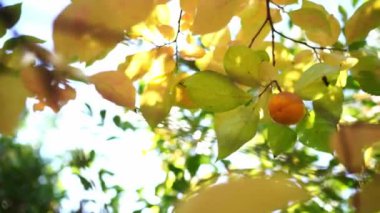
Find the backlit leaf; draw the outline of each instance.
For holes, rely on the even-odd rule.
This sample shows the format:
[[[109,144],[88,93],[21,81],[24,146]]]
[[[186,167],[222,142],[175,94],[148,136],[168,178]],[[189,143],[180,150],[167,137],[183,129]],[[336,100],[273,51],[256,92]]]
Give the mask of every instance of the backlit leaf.
[[[29,94],[25,88],[20,78],[10,73],[0,72],[0,103],[1,107],[0,114],[0,134],[5,135],[13,135],[20,123],[22,117],[22,113],[25,108],[25,103],[26,99]]]
[[[353,125],[341,125],[338,132],[332,137],[331,141],[331,145],[341,163],[346,167],[348,171],[358,173],[364,170],[364,159],[363,155],[364,149],[369,147],[380,140],[380,125],[372,124],[358,123]]]
[[[29,67],[22,70],[21,77],[26,88],[40,101],[34,105],[34,110],[37,111],[43,110],[45,106],[49,106],[54,112],[58,112],[69,100],[75,99],[76,95],[76,91],[69,85],[66,79],[61,78],[53,73],[57,71],[51,71],[43,67]]]
[[[124,62],[118,66],[118,71],[124,71],[127,76],[133,81],[134,81],[141,78],[142,77],[148,72],[151,67],[153,60],[156,55],[157,50],[148,50],[150,51],[146,51],[135,53],[137,54],[127,56]]]
[[[107,71],[105,72],[101,72],[94,75],[90,76],[90,81],[94,84],[97,91],[106,99],[113,102],[118,105],[126,107],[130,109],[135,109],[135,96],[136,92],[131,80],[122,72],[116,71]]]
[[[184,201],[181,202],[177,210],[178,213],[194,213],[192,212],[202,213],[219,212],[217,213],[246,212],[271,212],[277,209],[286,208],[289,203],[299,202],[310,198],[306,191],[297,184],[291,181],[289,176],[282,174],[277,174],[268,177],[262,176],[252,178],[244,177],[246,178],[233,179],[225,183],[219,184],[203,189],[197,194]]]
[[[180,5],[181,9],[187,12],[194,13],[197,8],[199,1],[200,0],[180,0]]]
[[[360,56],[358,57],[359,61],[352,69],[352,75],[354,79],[358,81],[360,85],[361,90],[362,89],[366,92],[373,95],[380,95],[380,62],[379,58],[375,55],[363,55],[365,56]]]
[[[285,5],[297,3],[297,0],[273,0],[271,1],[277,4],[284,5]]]
[[[380,25],[380,0],[374,0],[366,2],[358,8],[355,12],[348,20],[346,24],[345,31],[346,38],[349,45],[357,41],[365,40],[369,32]]]
[[[235,85],[228,77],[211,71],[203,71],[195,74],[183,80],[182,84],[187,91],[191,99],[201,108],[207,111],[217,112],[221,112],[230,110],[249,101],[251,97],[246,93]]]
[[[260,62],[264,61],[268,61],[269,59],[265,52],[258,51],[254,51],[249,48],[245,46],[231,46],[225,54],[223,62],[224,62],[224,67],[227,74],[234,80],[239,83],[250,86],[255,86],[259,85],[259,67]]]
[[[337,42],[340,32],[340,26],[338,20],[334,16],[330,14],[320,5],[308,1],[304,1],[303,7],[301,9],[290,12],[289,15],[292,21],[306,32],[306,36],[312,41],[317,43],[323,46],[327,46],[332,45]]]
[[[175,78],[174,73],[175,63],[173,57],[174,53],[172,47],[163,47],[156,50],[157,51],[156,57],[147,75],[145,75],[143,79],[146,83],[144,90],[141,96],[140,105],[140,109],[143,116],[150,126],[151,128],[155,128],[157,125],[159,123],[165,119],[169,113],[171,108],[174,103],[175,98],[173,90],[173,86],[175,85]]]
[[[166,118],[169,113],[174,101],[174,99],[171,93],[171,87],[173,83],[174,78],[173,77],[173,73],[169,73],[163,76],[159,76],[149,81],[145,87],[141,97],[140,105],[141,105],[140,109],[143,116],[148,123],[151,128],[155,128],[160,122]]]
[[[208,0],[206,1],[199,1],[197,11],[192,28],[193,34],[204,34],[216,31],[221,29],[227,25],[232,17],[238,13],[247,3],[247,0]]]
[[[244,144],[254,137],[260,117],[259,112],[254,105],[251,104],[247,106],[240,106],[232,110],[226,112],[218,113],[214,114],[214,124],[216,135],[218,142],[218,159],[222,159],[226,157],[240,148]]]
[[[83,0],[76,0],[62,11],[54,22],[53,31],[53,35],[55,50],[68,61],[78,60],[91,63],[95,60],[105,56],[115,45],[123,39],[123,30],[124,30],[145,19],[149,14],[153,8],[153,0],[127,0],[129,1],[119,0],[112,1],[104,0],[100,0],[95,3],[91,1]]]
[[[299,95],[304,99],[314,99],[322,97],[324,92],[324,88],[326,88],[322,80],[322,76],[326,76],[328,80],[331,78],[336,78],[339,72],[339,67],[335,66],[331,66],[327,64],[323,63],[317,63],[308,69],[303,73],[302,74],[300,79],[296,82],[295,87],[295,92]]]
[[[315,113],[326,119],[336,123],[340,120],[340,118],[342,111],[343,98],[343,93],[342,88],[331,86],[329,86],[326,92],[322,98],[317,100],[313,101],[313,106]]]
[[[267,125],[268,131],[268,135],[267,137],[269,145],[273,153],[273,154],[277,155],[283,153],[292,149],[293,148],[297,138],[297,135],[295,131],[291,129],[287,126],[275,123],[271,123]]]
[[[299,140],[304,144],[309,147],[314,148],[320,151],[331,152],[330,143],[330,138],[336,130],[336,123],[330,121],[317,114],[313,111],[310,111],[305,117],[297,126],[297,132],[299,136]]]

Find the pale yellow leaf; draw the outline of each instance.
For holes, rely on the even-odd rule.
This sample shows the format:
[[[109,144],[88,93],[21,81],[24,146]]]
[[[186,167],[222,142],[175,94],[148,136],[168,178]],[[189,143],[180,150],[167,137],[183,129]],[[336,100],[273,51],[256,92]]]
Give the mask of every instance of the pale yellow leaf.
[[[357,41],[364,40],[370,31],[379,26],[380,26],[380,0],[372,0],[366,2],[356,10],[354,14],[349,18],[346,24],[345,30],[345,34],[348,45]]]
[[[105,0],[99,0],[95,3],[87,0],[76,0],[62,11],[54,21],[53,30],[53,36],[55,51],[66,60],[70,61],[77,60],[84,61],[90,63],[97,59],[104,57],[115,45],[123,39],[123,30],[124,30],[145,19],[149,14],[153,7],[153,0],[128,0],[130,1],[118,0],[113,1]]]
[[[271,177],[266,176],[262,176],[251,178],[245,177],[247,178],[232,179],[225,183],[219,184],[205,188],[195,195],[186,200],[181,202],[177,210],[178,213],[209,213],[213,212],[218,213],[230,213],[234,212],[239,213],[264,212],[271,212],[278,209],[286,208],[291,203],[299,202],[310,198],[305,189],[301,188],[298,184],[293,181],[291,181],[290,176],[283,174],[276,174]]]
[[[244,8],[248,2],[248,0],[206,0],[208,1],[202,0],[204,1],[199,1],[198,6],[197,12],[195,18],[192,28],[193,34],[204,34],[220,30],[227,25],[232,17],[237,14],[240,10]]]
[[[94,84],[97,91],[106,99],[113,102],[118,105],[126,107],[130,109],[135,109],[135,100],[136,92],[131,80],[122,72],[116,71],[104,71],[106,72],[101,72],[94,75],[90,76],[90,82]]]
[[[196,11],[198,4],[199,0],[180,0],[180,5],[181,9],[185,11],[190,13],[194,13]]]
[[[299,26],[301,28],[306,32],[306,36],[312,41],[317,43],[323,46],[327,46],[332,45],[337,42],[340,32],[340,26],[338,20],[332,15],[327,12],[324,7],[313,2],[305,1],[302,8],[291,12],[290,11],[289,15],[294,24]]]
[[[174,98],[171,93],[172,92],[172,88],[174,77],[174,73],[167,73],[169,74],[162,75],[152,79],[147,83],[141,96],[140,105],[140,109],[143,116],[148,123],[151,128],[154,128],[162,121],[167,117],[174,102]]]
[[[153,50],[145,51],[134,54],[126,57],[126,61],[119,65],[118,67],[118,71],[126,72],[124,73],[133,81],[137,80],[144,76],[149,70],[151,66],[156,55],[157,50]]]
[[[280,5],[287,5],[297,3],[297,0],[272,0],[272,2]]]

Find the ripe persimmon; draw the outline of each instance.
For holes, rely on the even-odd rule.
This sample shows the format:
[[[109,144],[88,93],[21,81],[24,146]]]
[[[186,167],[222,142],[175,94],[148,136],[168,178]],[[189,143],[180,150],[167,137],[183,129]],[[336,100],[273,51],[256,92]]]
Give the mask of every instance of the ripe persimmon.
[[[268,106],[270,115],[275,122],[286,125],[296,124],[297,123],[304,117],[305,111],[305,107],[303,102],[301,98],[294,94],[289,92],[280,92],[280,93],[273,96],[270,98]]]

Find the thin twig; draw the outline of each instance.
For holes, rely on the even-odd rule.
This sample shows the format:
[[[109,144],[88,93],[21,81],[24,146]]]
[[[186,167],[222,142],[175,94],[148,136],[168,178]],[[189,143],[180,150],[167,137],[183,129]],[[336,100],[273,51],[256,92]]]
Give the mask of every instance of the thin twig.
[[[265,26],[268,21],[268,19],[265,19],[265,20],[258,31],[257,32],[251,40],[251,41],[248,47],[251,48],[254,42],[261,32]]]
[[[269,22],[271,29],[271,33],[272,41],[271,39],[272,49],[272,64],[274,67],[276,63],[275,52],[275,41],[274,30],[274,26],[272,18],[270,12],[270,0],[266,0],[266,13],[267,19]]]
[[[301,44],[310,48],[314,50],[326,50],[337,51],[346,52],[349,50],[345,49],[344,49],[332,47],[314,46],[309,44],[306,42],[302,41],[289,37],[273,28],[272,30],[277,34],[284,38],[294,42],[295,43]]]
[[[281,10],[282,12],[286,12],[285,9],[285,7],[278,4],[272,1],[269,3],[271,3]]]
[[[274,84],[275,84],[276,88],[280,91],[278,92],[282,92],[282,90],[277,80],[273,80],[267,84],[263,90],[263,92],[262,90],[258,96],[259,97],[261,97],[268,89],[269,88]]]
[[[179,51],[178,42],[177,42],[179,34],[181,30],[180,27],[181,29],[181,23],[183,11],[182,8],[180,11],[178,20],[177,25],[177,31],[175,39],[173,41],[175,44],[175,51],[176,65],[176,69],[180,68],[179,67]]]

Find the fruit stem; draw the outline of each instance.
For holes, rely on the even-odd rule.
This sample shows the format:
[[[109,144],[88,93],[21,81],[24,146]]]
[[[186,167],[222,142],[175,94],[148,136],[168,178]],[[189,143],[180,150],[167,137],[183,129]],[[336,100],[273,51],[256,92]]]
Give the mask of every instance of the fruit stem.
[[[269,89],[267,88],[271,87],[274,83],[279,92],[282,92],[282,90],[277,80],[273,80],[267,84],[264,89],[259,95],[258,97],[260,97]]]

